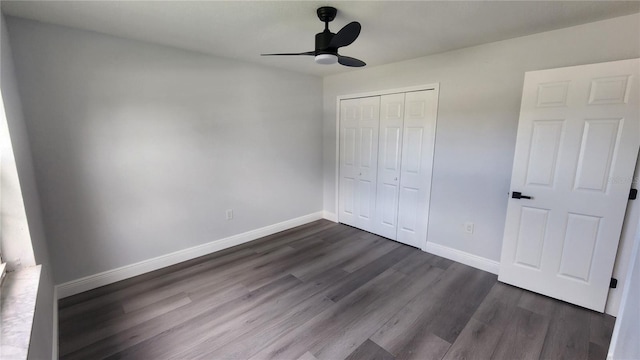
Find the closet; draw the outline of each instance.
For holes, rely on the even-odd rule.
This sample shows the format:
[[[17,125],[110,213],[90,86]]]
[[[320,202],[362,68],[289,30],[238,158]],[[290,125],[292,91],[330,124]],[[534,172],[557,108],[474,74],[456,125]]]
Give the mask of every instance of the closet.
[[[438,90],[436,86],[425,90],[401,92],[372,96],[339,99],[339,172],[338,221],[415,247],[424,248],[426,241],[435,134]]]

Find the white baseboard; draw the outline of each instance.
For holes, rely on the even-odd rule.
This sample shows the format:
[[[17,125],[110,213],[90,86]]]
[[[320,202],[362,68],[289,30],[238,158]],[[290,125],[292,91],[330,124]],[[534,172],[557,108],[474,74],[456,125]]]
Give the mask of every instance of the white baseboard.
[[[53,321],[52,338],[52,360],[58,360],[59,358],[58,354],[59,354],[58,346],[59,344],[59,339],[58,326],[59,322],[58,313],[58,304],[57,287],[54,286],[53,293],[53,318],[52,323]]]
[[[335,213],[324,210],[322,213],[323,218],[330,221],[335,222],[337,223],[338,221],[337,215]]]
[[[472,254],[456,249],[428,241],[423,251],[449,259],[469,266],[495,274],[499,274],[500,263],[496,261],[492,260]]]
[[[166,267],[238,245],[323,218],[324,213],[320,211],[307,215],[239,234],[175,252],[103,272],[67,282],[56,286],[58,299],[70,296],[102,286]]]

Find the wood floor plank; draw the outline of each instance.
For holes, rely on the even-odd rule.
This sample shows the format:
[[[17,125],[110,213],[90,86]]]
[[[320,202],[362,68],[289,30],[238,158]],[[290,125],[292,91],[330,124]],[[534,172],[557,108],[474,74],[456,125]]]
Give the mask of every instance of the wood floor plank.
[[[399,243],[380,237],[374,237],[372,242],[368,248],[363,253],[358,256],[353,257],[347,261],[343,263],[342,267],[345,271],[354,272],[360,269],[381,257],[400,247],[408,247]]]
[[[429,266],[420,276],[422,281],[417,282],[407,281],[406,276],[391,269],[387,270],[340,301],[299,328],[287,334],[252,357],[256,359],[271,359],[296,358],[306,351],[310,351],[319,359],[337,359],[346,357],[371,335],[384,322],[432,281],[438,274]]]
[[[272,285],[268,284],[246,297],[254,300],[243,307],[236,304],[230,303],[230,312],[221,313],[203,314],[197,318],[183,324],[174,326],[169,333],[164,333],[144,341],[117,354],[112,358],[123,358],[132,359],[139,358],[141,354],[147,357],[158,357],[182,359],[189,358],[197,358],[197,354],[205,353],[207,348],[212,351],[228,344],[244,334],[253,330],[258,331],[272,322],[281,318],[288,319],[291,315],[290,311],[296,312],[298,308],[306,309],[306,313],[301,314],[300,318],[309,317],[322,310],[331,302],[322,295],[312,297],[324,289],[322,285],[328,286],[331,280],[340,282],[343,272],[330,270],[307,282],[298,281],[294,286],[282,289],[281,293],[271,292],[258,301],[255,297],[259,294],[260,289],[268,289]],[[310,296],[315,308],[307,308],[309,304],[307,300]],[[171,343],[168,339],[182,339],[179,344]],[[281,281],[294,277],[287,274]]]
[[[521,308],[517,308],[512,319],[504,330],[491,359],[520,359],[524,360],[541,358],[540,357],[549,325],[549,321],[546,317]],[[541,357],[544,359],[552,359],[555,357]]]
[[[157,301],[159,299],[175,295],[177,293],[184,292],[194,288],[217,286],[226,287],[230,279],[234,279],[240,276],[250,276],[248,269],[272,262],[287,257],[294,250],[289,248],[282,248],[271,253],[252,256],[244,258],[242,262],[229,264],[225,266],[204,270],[190,276],[149,290],[144,293],[132,298],[122,299],[121,302],[126,311],[132,311]]]
[[[424,252],[419,251],[415,251],[405,259],[397,263],[393,268],[405,274],[410,275],[416,267],[420,267],[424,264],[429,264],[432,266],[440,268],[444,270],[448,269],[449,266],[454,263],[453,261],[446,259]]]
[[[406,348],[418,343],[422,337],[435,335],[442,339],[450,345],[454,342],[477,308],[495,282],[495,275],[481,272],[460,264],[454,264],[445,271],[435,267],[440,273],[438,279],[405,306],[386,323],[378,329],[371,339],[397,357]],[[427,263],[422,266],[431,266]]]
[[[238,301],[232,301],[225,310],[201,313],[197,316],[172,327],[170,331],[162,333],[132,346],[109,357],[108,359],[174,358],[185,348],[191,348],[203,342],[212,337],[223,343],[233,340],[236,336],[233,330],[241,324],[249,324],[253,323],[260,324],[274,316],[273,303],[279,304],[281,291],[289,291],[300,288],[303,284],[293,277],[289,275],[279,280],[284,286],[273,287],[273,282],[267,286],[268,291],[262,291],[264,287],[244,297],[239,301],[244,301],[244,306],[238,306]],[[281,304],[286,307],[289,303]]]
[[[104,305],[101,312],[93,310],[89,310],[84,314],[80,312],[70,315],[62,313],[59,313],[59,324],[58,322],[59,331],[71,337],[76,336],[90,329],[99,327],[103,322],[108,321],[112,318],[120,317],[125,314],[124,310],[120,303],[110,303]]]
[[[572,305],[555,301],[556,309],[550,320],[549,329],[546,336],[541,356],[542,358],[571,359],[587,359],[589,355],[590,323],[590,316],[584,316],[585,310]]]
[[[363,234],[367,234],[361,230],[344,224],[339,224],[339,230],[332,233],[330,232],[319,234],[322,239],[327,242],[334,243],[342,241],[347,238],[354,234],[360,234],[365,235]]]
[[[233,329],[233,335],[226,337],[234,339],[228,341],[220,338],[211,338],[195,347],[188,352],[179,354],[175,359],[184,359],[203,360],[229,358],[234,359],[247,359],[253,355],[265,346],[304,323],[335,304],[321,294],[316,294],[308,299],[282,311],[274,310],[277,314],[265,322],[258,324],[253,324],[249,327]],[[219,346],[223,342],[227,343]]]
[[[590,323],[589,327],[590,331],[590,336],[589,338],[590,342],[597,344],[603,347],[607,348],[610,342],[615,323],[615,317],[603,313],[591,312],[590,317]]]
[[[473,318],[493,327],[499,329],[504,328],[511,319],[522,296],[523,290],[503,283],[497,282],[483,301],[473,316]]]
[[[357,299],[362,295],[355,292],[341,300],[336,305],[347,306],[351,312],[355,307],[364,312],[348,324],[344,324],[340,331],[334,331],[310,348],[313,354],[320,359],[332,359],[343,358],[352,352],[358,344],[371,336],[386,322],[405,305],[428,287],[440,275],[441,271],[430,266],[425,266],[414,273],[416,279],[404,276],[396,283],[385,290],[379,288],[372,292],[376,295],[375,301],[368,307],[363,307]],[[344,335],[340,336],[345,329],[349,331]]]
[[[604,347],[598,344],[591,342],[589,344],[588,355],[587,359],[590,360],[603,360],[607,359],[607,356],[608,346]]]
[[[382,256],[364,267],[349,275],[347,281],[339,284],[337,284],[326,292],[327,297],[335,302],[337,302],[386,270],[399,261],[414,251],[414,250],[407,246],[403,246],[396,248],[387,254]]]
[[[446,353],[443,359],[448,360],[479,359],[490,359],[499,340],[502,335],[503,328],[495,328],[472,318],[469,321],[454,343]]]
[[[438,314],[430,323],[429,328],[431,332],[450,343],[454,342],[466,324],[475,312],[496,281],[496,276],[490,273],[474,271],[467,279],[468,283],[464,285],[450,295],[448,301],[442,302],[438,310]]]
[[[524,291],[522,294],[518,303],[518,307],[522,308],[546,317],[551,318],[554,314],[556,310],[557,301],[551,298],[527,291]]]
[[[344,360],[395,360],[395,357],[379,346],[371,340],[368,339],[358,347],[350,354]]]
[[[273,359],[287,359],[296,358],[309,351],[318,357],[316,352],[311,350],[313,346],[319,344],[336,333],[343,335],[347,332],[343,329],[362,318],[362,313],[366,313],[367,309],[374,307],[380,294],[384,294],[396,284],[400,283],[404,275],[389,269],[372,280],[360,289],[306,323],[276,340],[251,357],[252,360]],[[355,346],[361,344],[365,339],[361,339]],[[344,355],[349,354],[353,349]]]
[[[348,274],[340,269],[335,268],[322,273],[299,286],[280,297],[272,309],[263,310],[269,312],[269,317],[262,322],[253,321],[240,325],[219,337],[216,332],[209,333],[209,339],[189,349],[178,354],[175,358],[180,359],[213,359],[222,358],[245,359],[250,357],[267,345],[306,322],[335,303],[324,296],[324,292],[331,284],[343,282]]]
[[[246,295],[250,292],[245,286],[240,283],[223,283],[221,284],[206,284],[186,289],[185,291],[189,298],[195,301],[200,301],[206,299],[210,302],[221,303],[225,303],[233,299],[236,299]]]
[[[61,321],[71,320],[75,322],[75,317],[84,318],[102,313],[105,306],[121,306],[119,302],[134,299],[141,303],[152,303],[160,299],[152,293],[162,291],[167,287],[174,287],[185,282],[191,283],[192,279],[201,278],[208,279],[211,273],[220,274],[226,269],[244,266],[250,260],[261,257],[250,249],[243,249],[214,260],[200,262],[191,267],[183,268],[165,276],[150,276],[150,280],[128,287],[121,287],[118,283],[114,284],[117,289],[100,297],[94,297],[86,301],[65,307],[59,310]],[[181,291],[168,292],[167,296],[175,295]],[[151,298],[151,301],[142,299],[144,298]],[[139,277],[145,278],[146,274]]]
[[[272,298],[301,283],[299,279],[289,276],[273,282],[268,285],[238,299],[222,304],[206,299],[200,302],[193,302],[176,310],[167,313],[97,342],[67,355],[62,359],[88,359],[107,358],[120,352],[125,352],[129,349],[143,342],[158,341],[165,341],[176,346],[181,346],[188,342],[190,338],[172,337],[171,334],[182,328],[191,326],[195,321],[209,321],[209,319],[217,319],[221,321],[231,318],[246,311],[265,299]],[[142,354],[140,358],[146,358],[146,354]]]
[[[110,319],[101,323],[100,325],[85,329],[74,336],[68,341],[61,342],[59,348],[59,355],[63,356],[83,348],[91,344],[112,336],[117,335],[126,330],[186,305],[191,303],[191,299],[185,294],[179,294],[162,300],[157,303],[135,311],[131,313],[121,315]]]
[[[435,359],[441,359],[446,353],[450,347],[449,343],[435,335],[429,332],[425,332],[419,336],[414,336],[411,340],[407,342],[405,347],[398,351],[395,357],[399,360],[412,360]]]
[[[165,280],[179,275],[183,271],[192,271],[202,263],[214,263],[218,265],[226,262],[232,262],[236,256],[242,256],[247,253],[255,253],[254,251],[245,249],[240,246],[236,246],[193,259],[176,264],[157,270],[94,289],[75,295],[60,299],[58,304],[60,312],[61,311],[81,303],[85,305],[92,304],[97,300],[104,301],[106,297],[109,301],[118,291],[125,290],[129,293],[134,289],[138,290],[142,289],[158,280]]]
[[[309,352],[307,352],[300,357],[296,360],[318,360],[314,355]]]
[[[337,227],[338,225],[334,223],[324,221],[315,223],[313,227],[307,228],[297,229],[286,234],[275,234],[268,237],[252,243],[250,246],[256,252],[261,253],[280,247],[284,246],[296,241],[317,237],[316,235],[321,233],[324,231]]]
[[[305,263],[301,262],[291,269],[291,273],[302,280],[312,277],[328,268],[337,267],[343,267],[345,263],[349,263],[351,258],[361,253],[367,249],[375,235],[369,233],[364,237],[358,233],[341,242],[332,245],[327,252],[320,254],[314,258],[312,262]]]

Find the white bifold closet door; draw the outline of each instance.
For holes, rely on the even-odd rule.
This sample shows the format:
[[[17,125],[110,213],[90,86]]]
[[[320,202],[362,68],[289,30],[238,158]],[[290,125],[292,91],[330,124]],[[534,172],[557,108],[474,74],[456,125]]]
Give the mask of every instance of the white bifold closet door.
[[[426,241],[436,119],[437,95],[436,90],[426,90],[355,99],[342,100],[340,108],[340,171],[339,221],[412,246],[423,247]],[[363,122],[363,108],[372,108],[378,103],[378,120],[369,118]],[[379,122],[379,131],[375,132],[370,128]],[[377,166],[370,165],[375,156]],[[377,114],[373,110],[368,115]],[[373,138],[377,142],[368,142]]]
[[[373,220],[375,212],[378,146],[379,114],[380,97],[369,97],[368,98],[350,99],[341,101],[340,118],[340,193],[339,210],[341,222],[373,233]]]

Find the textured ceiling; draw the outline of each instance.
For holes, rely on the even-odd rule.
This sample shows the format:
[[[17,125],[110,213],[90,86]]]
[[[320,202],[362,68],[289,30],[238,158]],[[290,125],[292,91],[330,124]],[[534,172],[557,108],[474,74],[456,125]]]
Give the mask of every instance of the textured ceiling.
[[[260,57],[259,53],[280,52],[299,52],[313,50],[315,33],[322,31],[324,27],[315,14],[316,7],[330,5],[338,8],[338,15],[329,27],[334,33],[351,21],[360,21],[363,30],[355,43],[340,50],[340,54],[360,58],[372,66],[405,60],[456,49],[615,17],[640,12],[640,2],[634,1],[398,1],[131,1],[5,1],[1,2],[3,12],[8,15],[146,41],[321,76],[355,70],[338,65],[316,65],[311,56],[289,57]]]

